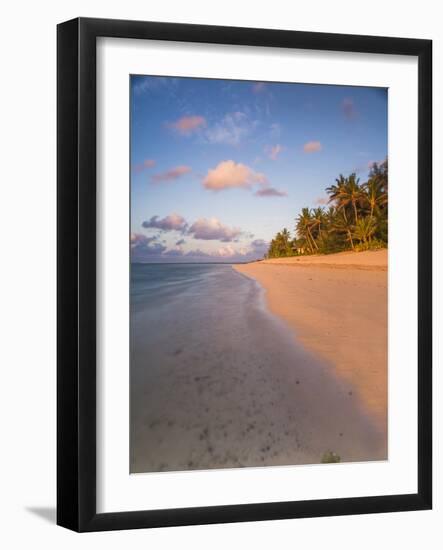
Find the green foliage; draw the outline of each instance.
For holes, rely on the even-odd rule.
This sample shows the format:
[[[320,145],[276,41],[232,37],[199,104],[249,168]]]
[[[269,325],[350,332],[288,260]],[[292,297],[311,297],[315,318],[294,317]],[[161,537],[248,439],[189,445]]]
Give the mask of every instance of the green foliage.
[[[271,242],[269,247],[267,256],[271,258],[286,257],[292,255],[292,243],[290,233],[285,227],[281,232],[277,233],[277,234]]]
[[[368,216],[363,217],[359,218],[355,224],[354,229],[352,234],[355,239],[364,245],[368,245],[373,237],[377,228],[375,218]]]
[[[326,254],[348,250],[368,250],[388,247],[388,163],[387,159],[381,163],[374,163],[370,170],[368,180],[362,184],[353,172],[347,178],[341,174],[332,185],[326,189],[330,205],[328,209],[320,207],[312,209],[305,206],[296,219],[295,238],[291,239],[289,231],[285,228],[272,239],[266,257],[273,258],[310,254]]]
[[[337,454],[331,451],[326,451],[323,455],[321,459],[321,463],[338,463],[341,461],[341,457]]]
[[[374,239],[369,242],[365,243],[360,243],[355,246],[355,251],[376,250],[386,248],[386,242],[375,239]]]

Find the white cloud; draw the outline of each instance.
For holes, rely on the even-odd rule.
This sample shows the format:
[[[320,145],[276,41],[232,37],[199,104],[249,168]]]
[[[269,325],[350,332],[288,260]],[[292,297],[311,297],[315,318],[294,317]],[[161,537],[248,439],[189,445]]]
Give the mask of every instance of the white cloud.
[[[184,256],[185,259],[190,260],[200,261],[203,259],[207,259],[211,261],[234,262],[244,262],[262,259],[268,248],[268,243],[261,239],[256,239],[248,244],[241,246],[236,246],[231,244],[223,245],[214,251],[208,252],[203,251],[200,249],[188,251]]]
[[[147,92],[155,91],[161,89],[165,92],[172,88],[172,89],[176,86],[178,82],[177,78],[170,77],[152,76],[141,76],[137,75],[132,77],[133,81],[133,90],[136,95],[142,95]]]
[[[231,242],[240,236],[242,232],[239,228],[232,228],[223,224],[216,218],[200,218],[191,225],[188,230],[188,234],[192,235],[194,239],[201,240],[219,240],[223,242]]]
[[[210,143],[219,144],[238,145],[242,139],[251,134],[257,125],[257,121],[251,121],[245,113],[237,111],[237,112],[226,114],[223,119],[207,129],[205,133],[206,138]]]
[[[185,219],[181,215],[173,213],[161,219],[157,216],[152,216],[149,220],[142,222],[142,227],[147,228],[154,228],[159,229],[163,231],[185,231],[187,224]]]
[[[277,159],[280,154],[284,149],[282,145],[278,144],[274,145],[269,145],[265,147],[265,151],[271,160],[277,160]]]
[[[239,247],[236,247],[230,244],[221,247],[212,255],[228,261],[242,262],[262,259],[268,248],[267,242],[261,239],[256,239],[247,245]]]
[[[149,245],[150,243],[158,240],[158,236],[154,236],[148,237],[145,235],[137,233],[131,233],[130,241],[131,245],[131,249],[132,248]]]
[[[267,242],[261,239],[256,239],[245,245],[240,246],[236,246],[230,243],[222,246],[215,250],[206,251],[199,248],[186,251],[178,247],[167,249],[164,245],[157,243],[140,246],[131,250],[131,259],[136,262],[151,261],[161,262],[166,261],[174,261],[178,262],[187,261],[193,261],[197,262],[206,260],[214,262],[246,262],[261,259],[267,250],[268,246]]]
[[[136,262],[151,261],[159,262],[166,261],[201,261],[205,259],[210,261],[239,262],[251,261],[262,258],[267,249],[267,243],[261,239],[253,239],[254,235],[239,228],[226,225],[216,218],[200,218],[190,224],[179,214],[174,213],[162,218],[158,216],[153,216],[141,225],[146,229],[158,229],[160,233],[150,236],[139,233],[131,233],[131,260]],[[173,244],[161,239],[163,234],[170,231],[178,231],[183,235]],[[187,250],[187,244],[190,240],[203,242],[208,241],[202,248]],[[213,240],[221,243],[218,248]],[[188,238],[184,238],[187,234]]]
[[[228,246],[221,247],[218,249],[216,255],[223,258],[226,258],[234,256],[237,252],[231,245],[226,245]]]
[[[161,256],[166,250],[166,246],[157,241],[158,236],[148,237],[142,234],[132,233],[131,236],[131,257],[132,261],[144,261],[155,256]]]

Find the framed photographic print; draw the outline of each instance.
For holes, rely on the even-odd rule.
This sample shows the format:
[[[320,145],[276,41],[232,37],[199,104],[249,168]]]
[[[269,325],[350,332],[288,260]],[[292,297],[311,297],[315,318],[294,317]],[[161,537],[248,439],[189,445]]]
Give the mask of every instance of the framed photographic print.
[[[58,25],[58,524],[77,531],[89,531],[429,509],[432,504],[431,132],[431,41],[425,40],[80,18]]]

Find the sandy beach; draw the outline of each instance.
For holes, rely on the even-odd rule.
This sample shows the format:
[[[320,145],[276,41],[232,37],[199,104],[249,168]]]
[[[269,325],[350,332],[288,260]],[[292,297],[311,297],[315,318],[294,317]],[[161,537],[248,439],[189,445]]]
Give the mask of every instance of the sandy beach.
[[[140,283],[151,280],[152,290],[134,291],[131,343],[131,472],[169,471],[304,464],[319,464],[329,451],[339,455],[342,462],[386,459],[386,272],[382,253],[303,258],[303,262],[259,262],[232,266],[139,267],[152,273],[140,273]]]
[[[380,433],[380,439],[386,446],[387,428],[387,263],[388,257],[387,250],[359,252],[347,252],[324,256],[310,256],[275,259],[234,266],[237,271],[258,281],[265,289],[266,301],[271,311],[286,322],[292,329],[296,339],[312,352],[316,353],[326,361],[337,378],[351,385],[361,407],[368,417],[372,419]]]

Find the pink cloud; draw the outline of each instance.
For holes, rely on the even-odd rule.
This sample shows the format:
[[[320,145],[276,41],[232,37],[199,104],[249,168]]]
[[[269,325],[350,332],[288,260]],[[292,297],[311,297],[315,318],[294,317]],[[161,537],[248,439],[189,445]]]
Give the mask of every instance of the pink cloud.
[[[270,159],[275,161],[283,150],[284,150],[283,146],[279,144],[278,144],[271,146],[267,146],[265,147],[265,151],[268,155]]]
[[[136,173],[141,173],[144,169],[148,169],[154,167],[156,163],[155,160],[151,159],[145,159],[143,162],[138,164],[134,165],[134,169]]]
[[[264,174],[254,171],[246,165],[234,162],[232,159],[220,162],[215,168],[209,170],[206,176],[203,180],[203,185],[207,190],[218,191],[231,188],[247,188],[256,183],[264,185],[268,182]]]
[[[319,197],[315,199],[315,204],[320,206],[323,205],[327,205],[329,201],[328,198],[324,197]]]
[[[153,256],[157,256],[162,254],[166,251],[166,246],[159,242],[157,236],[149,237],[142,234],[132,233],[131,236],[131,255],[134,260],[145,260]]]
[[[183,135],[189,135],[203,127],[206,126],[206,119],[202,116],[197,116],[185,116],[170,124],[169,126],[176,130],[179,133]]]
[[[246,252],[242,249],[237,250],[231,245],[227,245],[222,247],[221,247],[216,251],[216,255],[222,258],[228,258],[232,257],[236,254],[240,254],[242,255]]]
[[[179,165],[168,170],[164,172],[153,175],[151,179],[152,183],[157,183],[175,180],[185,175],[192,171],[191,167],[184,165]]]
[[[146,246],[150,243],[157,240],[157,236],[148,237],[142,234],[138,233],[131,233],[130,241],[131,245],[131,248],[138,246]]]
[[[248,261],[262,258],[268,247],[268,243],[261,239],[256,239],[248,244],[238,247],[237,248],[230,244],[221,247],[211,254],[212,256],[224,259],[230,259],[236,261]]]
[[[195,250],[191,250],[186,253],[186,257],[195,258],[210,257],[210,254],[205,252],[200,249],[193,249]]]
[[[309,154],[310,153],[318,152],[322,150],[322,146],[320,142],[321,141],[310,141],[306,143],[305,143],[303,147],[304,152]]]
[[[139,244],[138,246],[132,246],[132,261],[175,261],[179,262],[186,261],[201,261],[202,258],[217,262],[219,261],[224,262],[228,261],[241,262],[256,260],[262,258],[268,247],[268,243],[261,239],[257,239],[242,245],[239,244],[235,245],[230,242],[224,241],[226,243],[215,249],[206,250],[194,249],[187,251],[176,245],[175,247],[167,249],[165,245],[158,242],[147,242],[152,240],[137,234],[130,241]]]
[[[167,250],[163,254],[163,256],[168,257],[175,258],[179,258],[183,256],[184,254],[183,250],[179,248],[175,248]]]
[[[254,195],[261,197],[278,197],[287,196],[287,193],[285,192],[272,187],[263,187],[263,188],[256,191]]]
[[[142,222],[142,227],[147,228],[151,228],[158,229],[162,231],[179,231],[184,232],[187,227],[187,223],[185,219],[180,214],[173,213],[161,219],[160,220],[159,216],[152,216],[149,220]]]
[[[216,218],[200,218],[193,223],[188,230],[188,234],[192,235],[194,239],[203,240],[219,240],[223,242],[230,242],[236,239],[243,232],[238,228],[232,228],[223,224]]]

